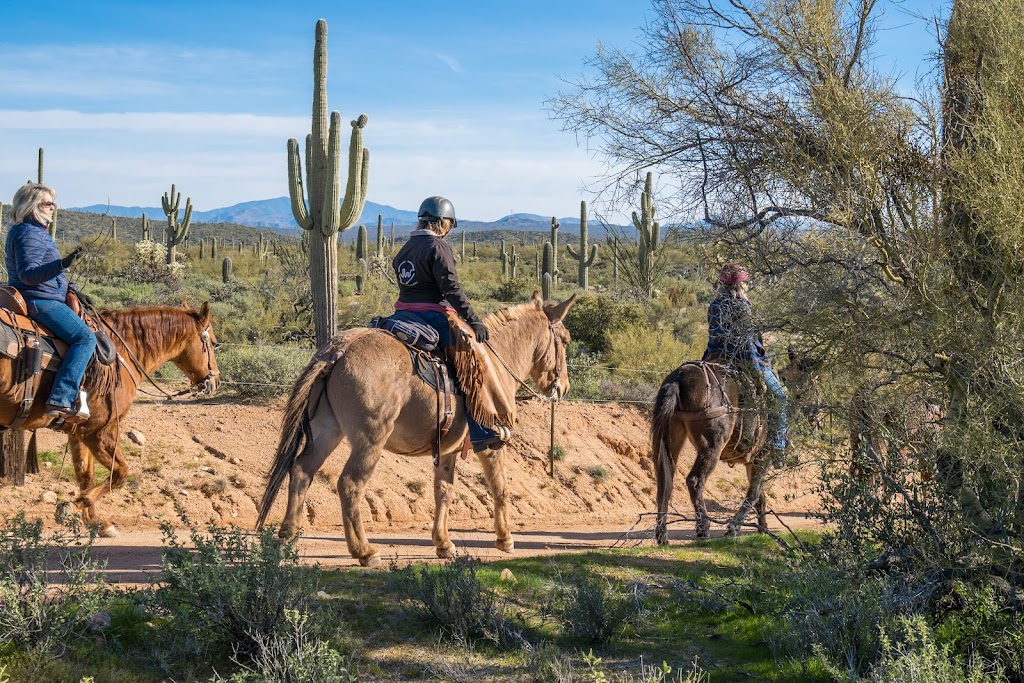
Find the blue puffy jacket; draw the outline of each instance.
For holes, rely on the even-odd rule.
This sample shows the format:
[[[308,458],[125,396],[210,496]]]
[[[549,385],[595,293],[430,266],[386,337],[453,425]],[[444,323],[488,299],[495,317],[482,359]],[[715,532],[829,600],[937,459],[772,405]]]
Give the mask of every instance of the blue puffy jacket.
[[[61,262],[61,255],[47,230],[31,217],[9,229],[6,242],[5,259],[10,284],[20,291],[26,300],[47,299],[65,302],[69,287],[69,281],[63,273]]]

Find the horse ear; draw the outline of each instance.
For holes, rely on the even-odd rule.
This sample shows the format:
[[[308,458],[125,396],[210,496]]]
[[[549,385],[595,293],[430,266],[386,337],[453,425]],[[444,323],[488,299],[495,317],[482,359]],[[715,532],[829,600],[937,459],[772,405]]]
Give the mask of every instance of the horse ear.
[[[202,304],[202,305],[199,311],[199,317],[202,323],[208,324],[210,320],[211,311],[209,302],[207,301]]]
[[[183,300],[181,304],[181,307],[185,309],[190,309],[190,307],[187,301],[188,300]]]
[[[574,305],[576,298],[576,294],[573,294],[570,298],[558,304],[552,308],[549,317],[553,320],[563,320],[570,308]]]

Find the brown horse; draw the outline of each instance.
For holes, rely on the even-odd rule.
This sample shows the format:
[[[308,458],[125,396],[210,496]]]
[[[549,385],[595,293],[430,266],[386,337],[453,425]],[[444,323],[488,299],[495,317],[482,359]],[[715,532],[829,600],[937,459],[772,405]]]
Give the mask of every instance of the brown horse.
[[[214,350],[216,342],[211,323],[209,303],[204,303],[198,311],[183,303],[181,307],[163,306],[141,307],[124,310],[106,310],[101,313],[120,356],[117,363],[105,367],[95,363],[87,371],[84,386],[88,393],[89,419],[78,425],[68,438],[80,495],[72,502],[88,524],[99,526],[104,536],[116,536],[117,532],[113,525],[100,519],[95,506],[103,493],[123,485],[127,477],[128,466],[120,446],[121,424],[146,376],[167,362],[172,362],[188,376],[192,387],[211,393],[217,389],[219,371]],[[22,397],[22,389],[13,379],[19,371],[18,362],[0,355],[0,424],[9,425],[15,420]],[[47,427],[53,420],[44,414],[45,400],[55,373],[43,372],[34,405],[27,419],[19,429],[30,430]],[[109,470],[109,478],[94,484],[94,469],[97,462]]]
[[[286,476],[290,477],[286,514],[278,535],[290,537],[297,533],[299,514],[312,478],[344,438],[352,450],[337,483],[343,517],[345,538],[350,554],[366,567],[380,564],[379,553],[364,535],[360,506],[365,489],[384,450],[404,456],[430,456],[437,427],[436,392],[415,375],[407,347],[386,332],[357,330],[339,334],[331,344],[345,350],[333,365],[318,353],[295,383],[284,413],[281,436],[260,508],[258,526],[262,526]],[[506,396],[513,396],[520,378],[530,375],[540,392],[557,401],[570,388],[564,352],[570,335],[561,322],[574,302],[575,296],[559,304],[545,304],[536,292],[530,302],[501,310],[487,317],[491,348],[498,359],[499,382]],[[468,431],[461,396],[452,426],[440,445],[438,465],[434,467],[435,510],[432,537],[438,557],[450,557],[455,548],[448,535],[448,511],[453,489],[456,459]],[[499,550],[510,552],[515,548],[508,525],[508,493],[504,470],[504,448],[477,453],[494,500],[494,526]]]
[[[747,472],[748,488],[739,510],[728,523],[727,535],[736,535],[750,510],[756,506],[759,526],[764,527],[766,520],[763,481],[767,464],[756,456],[765,444],[766,426],[762,410],[741,406],[741,381],[745,395],[753,392],[744,377],[729,367],[715,362],[689,362],[683,364],[667,376],[658,392],[652,416],[652,446],[657,486],[657,517],[655,534],[658,544],[667,544],[667,517],[678,459],[687,441],[691,442],[698,453],[686,480],[695,513],[697,538],[708,537],[710,522],[704,500],[704,489],[708,478],[719,462],[744,463]]]

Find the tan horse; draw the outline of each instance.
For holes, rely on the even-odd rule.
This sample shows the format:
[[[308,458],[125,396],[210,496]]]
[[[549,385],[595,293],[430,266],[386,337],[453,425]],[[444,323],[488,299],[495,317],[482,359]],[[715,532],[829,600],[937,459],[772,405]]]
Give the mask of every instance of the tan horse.
[[[352,450],[336,485],[342,510],[346,543],[351,554],[364,566],[377,566],[380,562],[378,551],[365,537],[360,509],[365,489],[383,452],[430,458],[436,428],[437,400],[434,391],[415,375],[407,347],[386,332],[358,329],[341,333],[331,344],[344,350],[334,366],[319,353],[297,379],[285,410],[280,441],[260,508],[258,527],[263,525],[286,475],[290,479],[286,512],[279,534],[289,538],[297,532],[300,510],[313,477],[344,438]],[[490,333],[490,345],[500,362],[496,363],[505,395],[513,396],[520,378],[531,376],[539,391],[556,401],[570,389],[564,352],[570,335],[561,322],[574,302],[575,296],[559,304],[544,304],[536,291],[530,302],[496,312],[485,319]],[[461,396],[452,427],[440,445],[439,465],[434,468],[435,511],[432,538],[438,557],[450,558],[455,548],[448,535],[448,514],[453,488],[456,458],[468,433]],[[508,493],[504,469],[504,448],[477,453],[494,500],[494,524],[497,548],[510,553],[515,547],[508,525]]]
[[[756,457],[765,443],[766,425],[761,410],[750,410],[740,407],[740,385],[735,371],[719,363],[688,362],[680,366],[666,377],[657,395],[652,417],[652,446],[657,486],[657,516],[655,535],[659,545],[667,544],[667,517],[678,459],[688,440],[696,449],[697,455],[686,481],[695,513],[697,538],[707,538],[711,523],[704,500],[704,488],[709,477],[719,462],[743,463],[747,471],[748,489],[739,510],[728,523],[727,535],[736,535],[750,510],[756,506],[759,526],[764,527],[766,519],[763,483],[767,463]]]
[[[89,394],[90,418],[78,426],[68,439],[80,495],[73,501],[87,524],[99,526],[104,537],[118,535],[114,525],[99,518],[96,509],[97,501],[108,491],[121,486],[127,478],[128,466],[119,443],[122,432],[121,422],[127,413],[146,374],[151,373],[167,362],[172,362],[188,376],[192,386],[211,393],[217,389],[219,371],[214,352],[216,341],[211,324],[209,303],[204,303],[199,310],[188,307],[156,306],[102,312],[121,359],[111,366],[92,365],[87,372],[83,385]],[[14,421],[22,398],[22,390],[12,379],[18,371],[17,362],[5,356],[0,356],[0,424],[9,425]],[[49,395],[54,373],[43,372],[34,405],[26,421],[19,429],[30,430],[47,427],[53,419],[44,415],[45,397]],[[95,484],[94,470],[97,462],[110,471],[109,478]]]

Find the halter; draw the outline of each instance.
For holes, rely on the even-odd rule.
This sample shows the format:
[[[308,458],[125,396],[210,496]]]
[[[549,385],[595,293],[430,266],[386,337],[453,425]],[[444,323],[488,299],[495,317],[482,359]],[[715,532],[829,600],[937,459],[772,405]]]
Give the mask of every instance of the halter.
[[[560,340],[555,327],[564,327],[561,320],[550,320],[549,318],[548,323],[549,330],[551,337],[551,344],[554,348],[555,360],[554,372],[556,384],[562,375],[561,356],[559,353],[559,344]],[[485,344],[490,350],[507,372],[515,379],[519,386],[526,388],[534,397],[543,400],[552,401],[559,400],[540,395],[513,371],[487,340]]]

